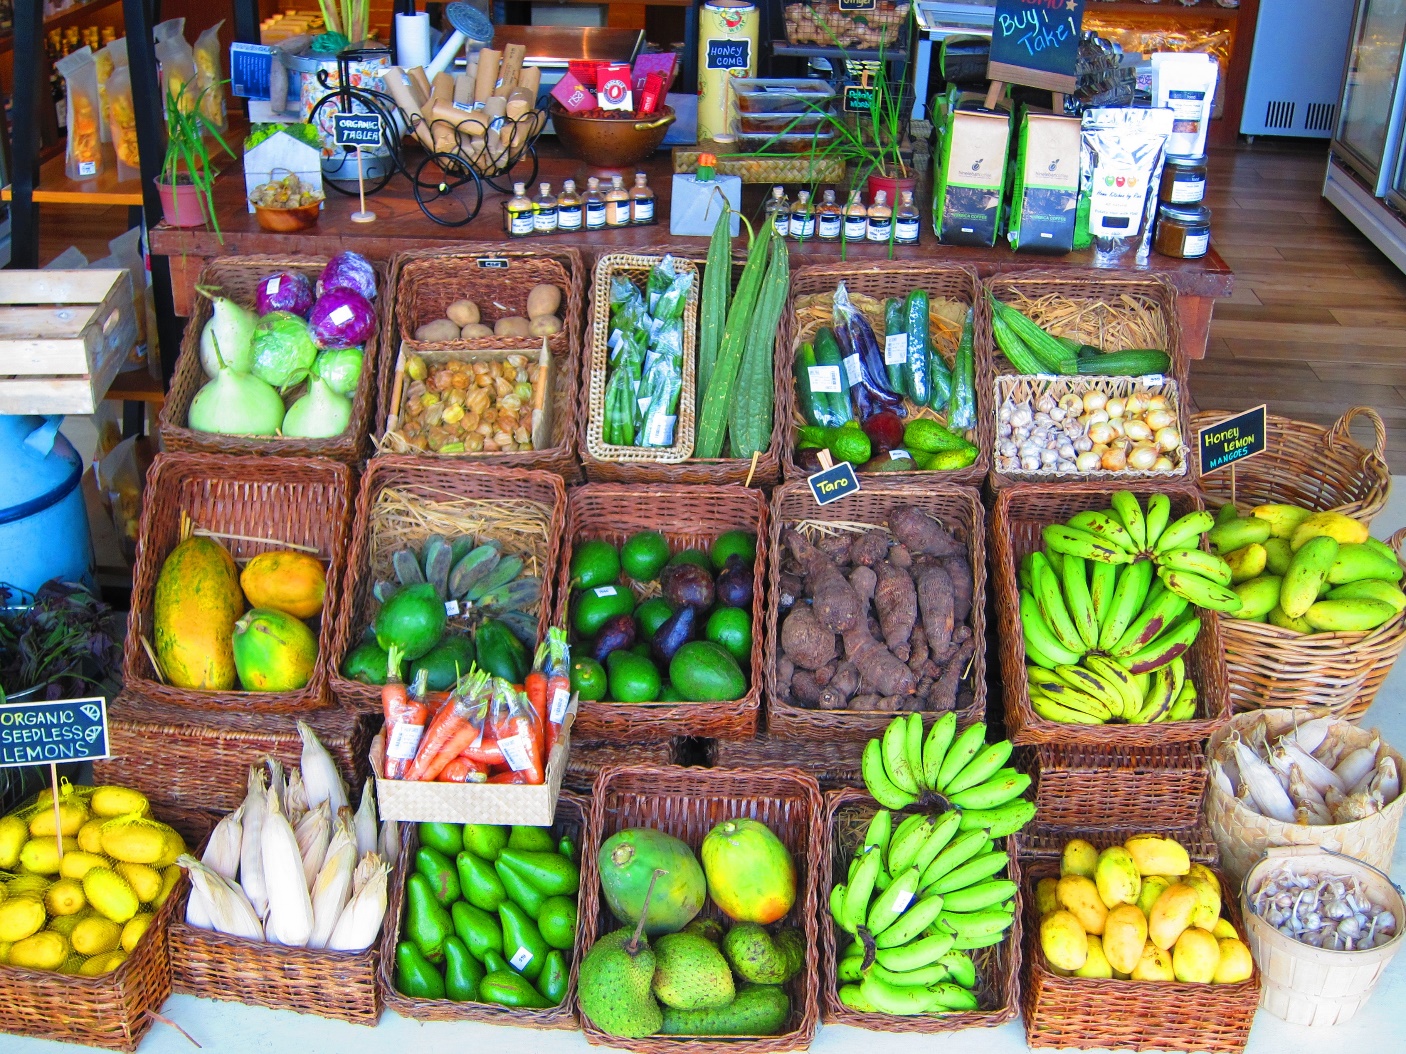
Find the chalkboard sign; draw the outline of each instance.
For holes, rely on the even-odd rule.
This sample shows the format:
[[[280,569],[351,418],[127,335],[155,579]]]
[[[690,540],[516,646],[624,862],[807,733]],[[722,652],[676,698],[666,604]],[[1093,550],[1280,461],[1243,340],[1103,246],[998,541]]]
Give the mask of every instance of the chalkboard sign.
[[[827,469],[807,477],[807,482],[818,505],[827,505],[861,489],[852,463],[840,462]]]
[[[109,748],[106,700],[102,697],[29,702],[0,705],[0,768],[51,763],[62,763],[108,758]]]
[[[1204,475],[1264,451],[1266,447],[1267,428],[1266,405],[1263,404],[1234,417],[1225,419],[1198,431],[1198,446],[1200,461],[1200,473]]]
[[[876,10],[877,0],[838,0],[838,9],[847,12],[864,12]]]
[[[849,85],[844,88],[843,103],[843,111],[848,112],[871,112],[874,96],[876,91],[875,87],[868,87],[857,85]]]
[[[334,117],[334,137],[335,145],[346,147],[369,146],[379,146],[381,142],[381,122],[379,116],[372,114],[352,114],[336,113]]]
[[[989,80],[1020,84],[1065,93],[1073,92],[1077,85],[1076,66],[1083,11],[1083,0],[996,0],[988,73]]]
[[[750,68],[750,39],[707,39],[706,69],[722,70],[745,69]]]

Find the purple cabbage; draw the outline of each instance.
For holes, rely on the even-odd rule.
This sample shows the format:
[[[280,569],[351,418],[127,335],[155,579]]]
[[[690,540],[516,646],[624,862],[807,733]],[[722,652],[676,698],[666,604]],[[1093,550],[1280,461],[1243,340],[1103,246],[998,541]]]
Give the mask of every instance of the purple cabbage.
[[[335,255],[329,260],[317,282],[317,293],[320,298],[332,290],[348,290],[356,293],[368,301],[374,301],[377,295],[375,271],[367,260],[358,253],[348,250]]]
[[[265,315],[275,311],[283,311],[306,317],[314,302],[312,283],[307,276],[299,272],[285,271],[270,275],[261,280],[257,289],[256,306],[258,315]]]
[[[345,289],[335,289],[324,292],[314,305],[307,321],[314,341],[320,349],[340,349],[364,345],[370,337],[376,325],[376,310],[367,299],[355,292]]]

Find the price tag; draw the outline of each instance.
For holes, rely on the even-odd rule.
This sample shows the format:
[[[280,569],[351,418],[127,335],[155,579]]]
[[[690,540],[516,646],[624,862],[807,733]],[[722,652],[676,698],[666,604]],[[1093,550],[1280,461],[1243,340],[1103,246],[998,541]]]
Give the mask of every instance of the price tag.
[[[558,688],[554,691],[549,710],[549,719],[552,723],[561,724],[564,720],[570,706],[570,692],[564,688]]]
[[[910,892],[902,894],[896,898],[894,906],[895,910],[901,913],[912,903],[913,897],[913,893]]]
[[[835,365],[808,367],[809,380],[811,391],[815,393],[842,393],[845,389],[842,385],[840,367]]]
[[[616,586],[602,586],[594,589],[593,591],[596,596],[602,598],[616,596],[618,591]]]
[[[498,739],[498,745],[510,767],[514,772],[526,770],[530,765],[529,745],[524,735],[520,734],[512,737]]]
[[[86,697],[76,699],[29,702],[0,705],[0,768],[47,763],[59,763],[109,758],[108,721],[105,697]]]
[[[645,431],[645,443],[650,446],[661,447],[667,447],[673,445],[676,417],[672,416],[655,416],[648,421]]]
[[[392,727],[386,743],[386,756],[391,759],[406,760],[414,758],[425,726],[402,722]]]
[[[1264,451],[1266,447],[1267,426],[1266,405],[1262,405],[1197,431],[1201,474],[1204,475]]]
[[[445,612],[447,617],[457,617],[460,613],[460,605],[458,599],[451,599],[445,602]]]
[[[807,477],[807,481],[817,504],[823,506],[836,501],[849,494],[859,492],[860,486],[853,465],[848,462],[840,462],[832,467]]]
[[[524,947],[519,947],[509,961],[512,966],[520,972],[533,961],[533,955],[531,951]]]
[[[862,378],[862,369],[858,353],[853,353],[842,360],[847,384],[850,388],[859,384]]]
[[[509,265],[509,260],[505,258],[493,257],[482,257],[477,260],[477,266],[481,269],[498,269],[496,270],[508,269]]]
[[[884,357],[886,365],[897,365],[905,363],[907,359],[908,343],[907,333],[896,333],[885,336]]]
[[[896,448],[889,451],[889,456],[890,460],[912,460],[912,456],[910,452],[905,449],[900,448]]]
[[[271,276],[265,283],[265,292],[267,296],[271,298],[277,295],[281,288],[282,282],[282,274]]]

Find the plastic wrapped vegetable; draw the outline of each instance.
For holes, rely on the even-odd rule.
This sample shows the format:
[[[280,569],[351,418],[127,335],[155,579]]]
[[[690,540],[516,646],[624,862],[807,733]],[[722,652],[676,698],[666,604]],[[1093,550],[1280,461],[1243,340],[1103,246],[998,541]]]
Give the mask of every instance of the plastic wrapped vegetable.
[[[313,339],[320,349],[340,349],[364,345],[372,335],[376,322],[375,308],[368,299],[352,290],[340,289],[325,290],[313,306],[308,318],[308,325]]]
[[[375,271],[365,257],[353,251],[348,250],[334,256],[329,260],[317,282],[317,293],[320,298],[332,290],[347,290],[358,294],[368,301],[374,301],[377,295]]]
[[[328,350],[321,353],[314,364],[314,373],[321,377],[338,394],[349,397],[355,392],[361,376],[365,351],[359,347],[342,349]]]
[[[314,304],[313,286],[310,280],[303,273],[283,271],[269,276],[260,281],[256,294],[256,308],[260,316],[275,311],[282,311],[305,317]]]
[[[841,350],[843,371],[861,421],[881,412],[890,411],[901,417],[907,415],[901,397],[889,389],[882,354],[872,328],[861,312],[853,306],[842,281],[835,292],[833,311],[835,336]]]
[[[682,384],[680,368],[670,359],[661,357],[655,361],[642,384],[640,397],[642,402],[647,392],[649,401],[642,413],[635,445],[643,447],[672,447]]]
[[[662,272],[663,264],[656,267],[649,278],[652,288],[658,274],[665,273],[672,275],[668,284],[656,295],[651,291],[650,314],[656,324],[660,324],[682,319],[688,294],[691,288],[694,276],[690,274],[673,274],[671,258],[666,257],[664,261],[670,264],[669,272]]]
[[[262,316],[253,334],[253,374],[276,388],[287,389],[303,380],[319,354],[308,325],[302,318],[288,312],[276,311]]]

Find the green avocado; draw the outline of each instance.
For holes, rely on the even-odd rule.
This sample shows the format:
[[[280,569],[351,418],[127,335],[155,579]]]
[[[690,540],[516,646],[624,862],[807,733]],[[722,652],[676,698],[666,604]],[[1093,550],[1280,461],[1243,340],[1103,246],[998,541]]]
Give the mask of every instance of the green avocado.
[[[426,582],[403,586],[385,602],[375,620],[375,632],[377,643],[386,650],[393,645],[399,647],[407,659],[416,659],[430,651],[439,641],[443,634],[447,620],[444,603],[437,595],[434,587]]]
[[[608,656],[606,663],[609,681],[609,699],[620,702],[650,702],[658,699],[661,682],[660,672],[649,658],[626,651],[615,651]]]
[[[428,671],[427,688],[431,691],[447,691],[455,684],[459,677],[468,672],[475,660],[475,650],[472,641],[465,635],[454,634],[445,636],[431,650],[419,658],[411,666],[406,683],[413,683],[420,669]]]
[[[655,633],[664,622],[675,613],[671,604],[661,596],[656,596],[643,602],[635,609],[634,616],[639,632],[640,639],[651,642]]]
[[[678,649],[669,664],[669,680],[682,696],[688,701],[725,701],[739,699],[747,690],[746,680],[737,662],[725,647],[711,641],[690,641]]]
[[[691,548],[682,551],[671,558],[666,566],[673,566],[685,563],[692,563],[712,573],[712,567],[710,559],[707,553],[700,549]]]
[[[620,615],[632,614],[635,606],[635,597],[627,586],[620,584],[607,584],[580,590],[574,602],[572,626],[580,638],[593,638],[610,618]]]
[[[656,578],[668,560],[669,552],[667,541],[659,532],[650,530],[638,532],[630,537],[621,549],[620,562],[626,575],[638,582],[648,582]]]
[[[728,556],[738,554],[748,566],[756,561],[756,533],[739,530],[732,530],[722,533],[713,543],[710,550],[710,558],[714,569],[721,571],[725,567]]]
[[[589,539],[576,546],[570,564],[571,582],[572,588],[585,589],[618,581],[621,569],[620,554],[613,545],[601,539]]]

